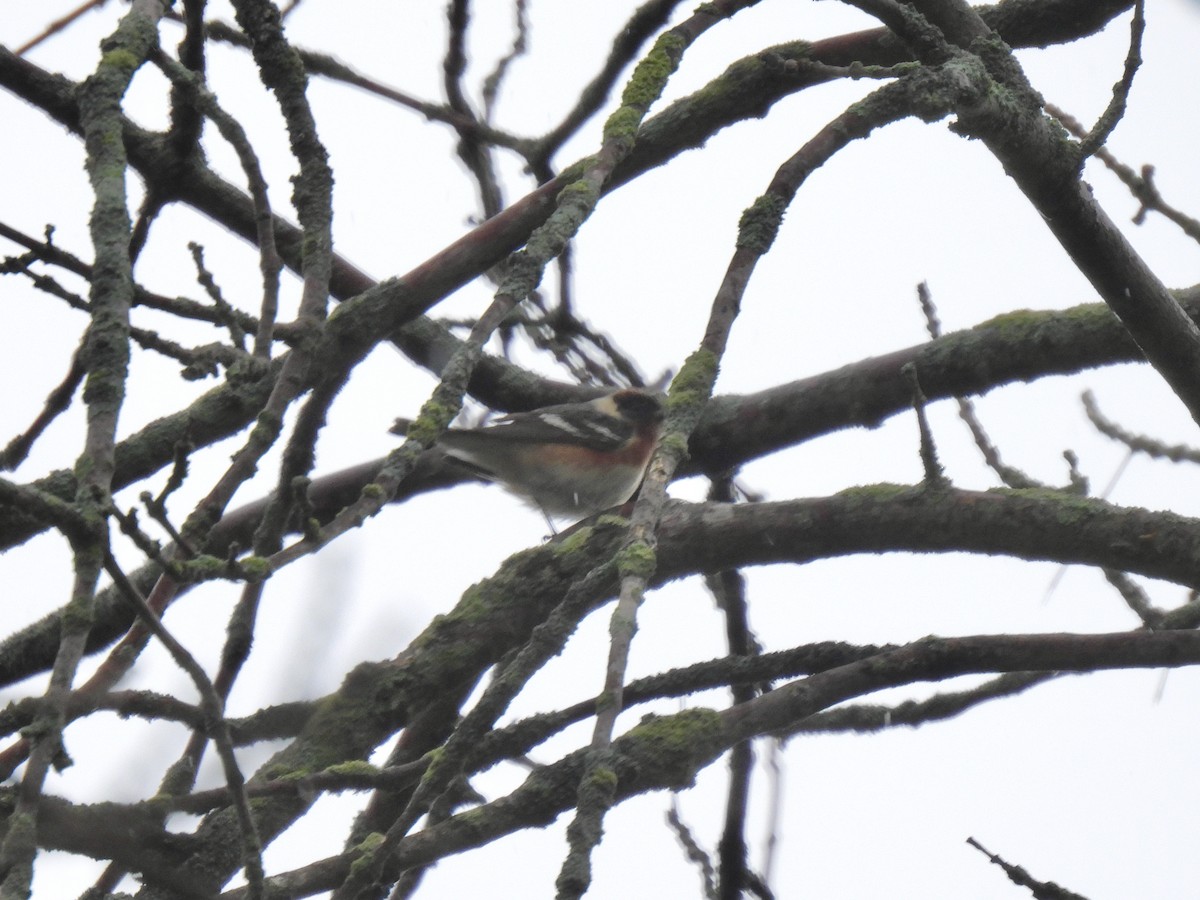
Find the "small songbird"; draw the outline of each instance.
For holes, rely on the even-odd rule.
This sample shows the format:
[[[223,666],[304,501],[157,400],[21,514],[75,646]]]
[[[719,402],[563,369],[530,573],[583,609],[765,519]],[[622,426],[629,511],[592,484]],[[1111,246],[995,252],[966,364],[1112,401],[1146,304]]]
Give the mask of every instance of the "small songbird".
[[[580,519],[627,502],[639,486],[662,431],[664,404],[660,395],[637,389],[623,389],[591,401],[548,406],[528,412],[508,415],[481,429],[447,429],[437,444],[447,454],[488,480],[499,482],[515,494],[539,507],[547,517]]]

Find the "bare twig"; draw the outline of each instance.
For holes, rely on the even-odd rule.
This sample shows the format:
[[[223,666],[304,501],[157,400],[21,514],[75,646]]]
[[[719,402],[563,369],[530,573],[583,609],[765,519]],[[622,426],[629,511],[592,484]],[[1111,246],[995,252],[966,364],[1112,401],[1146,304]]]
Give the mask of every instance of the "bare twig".
[[[83,380],[84,370],[80,357],[82,349],[81,344],[72,355],[70,367],[62,382],[51,391],[44,402],[42,410],[26,430],[12,439],[0,453],[0,469],[14,470],[24,461],[33,445],[40,436],[58,416],[69,408],[72,399]]]
[[[1129,607],[1142,621],[1145,627],[1152,630],[1160,626],[1166,617],[1165,612],[1155,607],[1150,601],[1144,590],[1131,578],[1121,571],[1105,568],[1104,573],[1105,577],[1114,588],[1116,588]]]
[[[254,355],[263,359],[270,358],[277,312],[281,270],[283,263],[276,246],[273,219],[267,184],[257,157],[242,126],[223,109],[198,76],[160,52],[154,58],[155,63],[183,90],[186,97],[217,126],[222,135],[234,149],[242,166],[253,205],[260,255],[260,269],[263,280],[263,293],[255,340]],[[228,319],[234,341],[241,347],[242,334],[231,327],[236,320],[230,315]],[[209,291],[217,306],[229,308],[218,292]],[[198,269],[204,270],[197,250],[193,249]]]
[[[1030,889],[1037,900],[1088,900],[1083,896],[1072,892],[1052,882],[1042,882],[1033,878],[1021,867],[1010,864],[998,856],[989,852],[972,837],[968,837],[967,843],[988,857],[991,862],[1001,867],[1013,883]]]
[[[1169,445],[1144,435],[1136,434],[1121,427],[1107,418],[1099,411],[1094,394],[1090,391],[1085,391],[1081,396],[1087,416],[1100,433],[1125,445],[1132,452],[1143,453],[1155,459],[1166,459],[1172,462],[1185,462],[1200,463],[1200,450],[1184,444]]]
[[[930,486],[941,486],[948,483],[944,470],[938,459],[936,447],[926,413],[927,400],[921,388],[915,365],[907,364],[902,368],[902,373],[908,380],[912,398],[912,403],[918,424],[920,440],[920,456],[923,466],[925,483]]]
[[[1039,487],[1043,485],[1020,470],[1005,463],[1000,456],[999,450],[991,440],[978,417],[974,403],[967,396],[955,396],[960,418],[967,426],[985,462],[1007,486],[1014,488]],[[932,339],[937,340],[942,334],[941,323],[927,282],[921,281],[917,287],[918,299],[926,320],[927,331]]]
[[[699,868],[703,887],[703,896],[709,900],[718,900],[716,873],[710,856],[699,844],[691,830],[681,819],[676,795],[672,794],[671,805],[666,815],[667,822],[679,842],[684,849],[687,859]]]
[[[598,111],[607,98],[621,73],[632,61],[646,40],[667,21],[680,0],[647,0],[630,17],[615,39],[602,69],[581,92],[575,105],[556,126],[535,142],[527,156],[534,171],[542,178],[548,173],[551,158],[570,137]]]
[[[105,568],[130,602],[134,604],[144,625],[166,648],[177,665],[186,672],[200,694],[202,708],[206,715],[206,724],[217,747],[226,781],[229,796],[236,811],[241,831],[251,898],[260,896],[263,874],[261,854],[262,845],[245,790],[245,781],[237,763],[227,721],[224,716],[224,698],[220,696],[201,666],[179,641],[163,626],[158,616],[110,555],[105,559]]]
[[[492,122],[496,100],[505,76],[511,64],[527,52],[529,29],[527,10],[527,0],[514,0],[514,38],[508,53],[498,60],[494,69],[483,81],[482,94],[484,102],[484,111],[483,120],[488,123]]]
[[[1142,62],[1141,48],[1145,27],[1145,17],[1144,0],[1134,0],[1131,24],[1130,43],[1122,79],[1114,85],[1112,98],[1096,124],[1080,144],[1077,172],[1081,172],[1087,160],[1105,143],[1124,115],[1134,77]]]
[[[1148,164],[1141,167],[1140,174],[1131,167],[1121,162],[1106,147],[1099,147],[1095,154],[1128,188],[1141,205],[1133,218],[1135,224],[1143,224],[1149,211],[1158,212],[1181,228],[1193,240],[1200,241],[1200,221],[1183,213],[1167,203],[1162,197],[1154,182],[1155,167]],[[1053,104],[1046,104],[1046,110],[1057,119],[1071,134],[1081,139],[1087,136],[1087,130],[1077,119]]]
[[[104,6],[109,0],[88,0],[63,16],[50,22],[41,33],[15,49],[14,53],[18,56],[22,56],[56,34],[64,30],[88,12]]]

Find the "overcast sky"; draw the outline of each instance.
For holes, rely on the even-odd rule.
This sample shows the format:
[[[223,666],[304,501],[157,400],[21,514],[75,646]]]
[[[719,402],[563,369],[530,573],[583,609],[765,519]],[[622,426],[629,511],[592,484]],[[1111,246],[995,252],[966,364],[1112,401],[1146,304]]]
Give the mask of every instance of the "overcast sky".
[[[783,811],[772,883],[779,898],[1022,897],[965,838],[1093,899],[1191,897],[1200,879],[1194,851],[1200,676],[1185,670],[1071,677],[922,730],[793,740],[781,753]],[[718,393],[752,392],[926,340],[914,286],[927,279],[948,332],[1018,308],[1065,308],[1098,299],[987,149],[936,124],[900,123],[841,153],[802,187],[772,252],[758,266],[721,370]],[[544,538],[543,519],[494,487],[468,486],[391,508],[321,556],[286,569],[268,589],[256,648],[230,704],[230,715],[334,690],[355,662],[388,658],[509,555]],[[777,166],[872,83],[852,82],[807,91],[608,196],[584,228],[575,254],[577,307],[654,377],[677,369],[696,344],[731,251],[739,213],[765,188]],[[769,651],[817,640],[900,643],[926,635],[1129,630],[1138,622],[1097,572],[999,558],[898,556],[848,558],[748,573],[752,628]],[[409,270],[467,230],[479,211],[446,129],[358,90],[313,79],[310,95],[335,173],[335,250],[379,279]],[[1108,416],[1169,442],[1200,442],[1187,412],[1148,367],[1127,366],[1003,389],[979,401],[980,415],[1009,462],[1052,484],[1068,480],[1062,450],[1073,449],[1098,492],[1122,463],[1124,450],[1092,432],[1077,397],[1091,387]],[[1143,66],[1109,149],[1130,166],[1152,163],[1167,201],[1200,216],[1200,84],[1194,75],[1200,3],[1160,0],[1148,9]],[[288,22],[289,38],[418,97],[441,101],[442,2],[305,2]],[[0,220],[34,235],[53,222],[58,245],[90,260],[86,215],[91,204],[80,141],[12,96],[1,93]],[[531,3],[531,53],[513,65],[496,120],[509,131],[534,135],[554,124],[601,62],[632,3]],[[741,481],[772,499],[825,495],[855,484],[921,479],[915,422],[900,415],[877,429],[833,434],[746,466]],[[26,428],[64,371],[86,320],[12,276],[1,282],[0,368],[7,378],[0,441]],[[76,766],[48,780],[47,791],[83,801],[147,797],[186,739],[182,729],[94,716],[66,733]],[[656,793],[625,803],[609,816],[590,897],[693,898],[701,884],[662,819],[670,798]],[[363,363],[334,407],[319,449],[319,473],[379,456],[395,446],[386,429],[395,415],[413,415],[434,382],[386,345]],[[871,27],[869,18],[841,4],[775,0],[710,31],[689,51],[662,104],[695,90],[738,58],[773,44]],[[257,251],[185,208],[161,216],[135,275],[148,289],[200,298],[187,245],[198,240],[228,300],[253,312],[259,300]],[[565,816],[553,829],[518,834],[432,870],[422,896],[550,897],[564,849]],[[630,677],[725,654],[723,624],[698,578],[653,592],[642,611]],[[1103,33],[1075,44],[1018,56],[1044,97],[1088,123],[1105,108],[1127,52],[1130,17],[1120,16]],[[277,110],[242,51],[211,47],[211,88],[249,130],[271,181],[273,205],[286,213],[292,166]],[[47,534],[0,559],[6,634],[65,603],[71,576],[66,543]],[[1160,217],[1134,227],[1136,200],[1093,159],[1085,178],[1160,279],[1173,288],[1195,283],[1200,250]],[[592,696],[601,685],[609,609],[597,612],[512,707],[512,718]],[[1135,458],[1112,491],[1114,502],[1200,515],[1192,469]],[[329,799],[267,852],[270,874],[338,851],[360,796]],[[120,430],[124,436],[214,385],[179,381],[176,364],[138,357]],[[30,53],[33,62],[77,80],[87,77],[125,5],[112,2]],[[189,594],[166,619],[199,659],[214,667],[236,589],[212,583]],[[949,402],[930,410],[947,473],[960,488],[995,486]],[[78,406],[55,424],[15,476],[21,482],[75,462],[84,422]],[[684,816],[709,849],[719,837],[725,765],[713,766],[680,800]],[[511,40],[508,4],[478,4],[469,81],[476,86]],[[75,896],[97,876],[97,864],[52,854],[39,858],[37,897]],[[0,42],[14,48],[76,3],[10,4],[0,24]],[[166,125],[163,80],[145,70],[127,99],[130,116],[150,128]],[[127,684],[193,697],[187,678],[151,649]],[[175,507],[180,517],[223,469],[237,439],[203,453]],[[480,282],[449,299],[437,313],[475,315],[491,296]],[[523,771],[501,766],[476,784],[491,799],[521,782]],[[749,837],[764,834],[769,773],[759,767]],[[244,183],[231,151],[208,134],[209,159],[233,183]],[[576,729],[538,749],[536,760],[550,762],[588,738]],[[556,157],[562,165],[596,149],[599,120]],[[503,161],[509,202],[531,187],[516,161]],[[978,682],[964,680],[869,698],[884,703]],[[238,501],[259,497],[274,481],[273,457]],[[1179,586],[1144,585],[1166,607],[1184,601]],[[706,486],[697,480],[672,486],[673,496],[700,499]],[[547,360],[522,349],[521,361],[560,378]],[[247,749],[246,771],[278,748]],[[294,311],[299,284],[287,280],[283,303]],[[723,706],[721,693],[687,699],[689,704]],[[175,47],[180,29],[163,24],[163,46]],[[209,15],[232,21],[225,2],[209,4]],[[649,710],[642,706],[620,720],[627,729]],[[220,783],[219,771],[207,768],[200,787]],[[139,309],[134,324],[165,324]],[[215,340],[179,330],[177,340]]]

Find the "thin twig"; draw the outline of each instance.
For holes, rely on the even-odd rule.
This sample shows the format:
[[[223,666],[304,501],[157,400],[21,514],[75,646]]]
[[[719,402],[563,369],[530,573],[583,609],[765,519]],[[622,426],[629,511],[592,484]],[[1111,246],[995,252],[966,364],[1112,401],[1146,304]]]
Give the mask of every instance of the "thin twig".
[[[473,123],[479,118],[468,100],[462,83],[467,64],[466,46],[470,10],[468,0],[451,0],[447,6],[448,30],[447,50],[443,62],[443,85],[450,108]],[[496,172],[490,146],[480,139],[475,128],[456,128],[459,139],[455,150],[475,179],[479,192],[483,218],[488,219],[496,215],[504,206],[503,194]]]
[[[621,73],[633,60],[646,41],[667,22],[680,0],[647,0],[630,17],[614,39],[608,56],[601,70],[581,91],[575,104],[559,123],[543,136],[535,141],[527,157],[534,172],[542,179],[547,175],[552,156],[603,106]]]
[[[88,0],[63,16],[50,22],[41,33],[18,47],[13,51],[15,55],[22,56],[56,34],[64,30],[88,12],[101,7],[106,4],[109,0]]]
[[[1153,630],[1159,627],[1165,619],[1166,613],[1153,605],[1143,589],[1125,573],[1114,569],[1105,568],[1103,571],[1106,579],[1118,591],[1129,607],[1139,618],[1147,629]]]
[[[967,426],[985,462],[1007,486],[1014,488],[1044,487],[1041,483],[1020,470],[1005,463],[1000,456],[999,450],[989,437],[979,418],[974,404],[967,396],[955,396],[960,418]],[[941,323],[927,282],[921,281],[917,287],[918,299],[926,322],[927,332],[934,341],[942,336]]]
[[[1088,900],[1083,896],[1070,891],[1052,882],[1042,882],[1032,878],[1026,870],[1019,866],[1012,865],[987,850],[972,837],[967,837],[967,843],[988,857],[991,862],[1001,867],[1014,884],[1028,888],[1032,891],[1034,897],[1040,900]]]
[[[46,397],[42,410],[26,430],[12,439],[0,453],[0,469],[13,471],[26,459],[33,445],[57,417],[69,408],[71,401],[83,380],[84,370],[81,359],[82,343],[73,352],[68,372],[65,377]]]
[[[704,897],[708,900],[718,900],[716,873],[710,856],[700,845],[688,826],[683,822],[679,811],[677,794],[672,793],[670,806],[666,815],[667,823],[681,845],[684,849],[687,859],[699,868],[702,882]]]
[[[1142,62],[1141,48],[1145,27],[1145,17],[1144,0],[1134,0],[1131,26],[1130,43],[1122,78],[1114,86],[1110,102],[1091,131],[1080,143],[1077,172],[1081,172],[1085,163],[1107,140],[1125,114],[1129,94],[1136,73]]]
[[[168,297],[148,291],[135,284],[134,305],[163,311],[180,318],[200,321],[229,328],[232,322],[244,332],[254,332],[258,327],[257,319],[247,313],[228,307],[221,309],[184,297]],[[93,267],[49,242],[39,241],[0,221],[0,235],[35,252],[40,260],[64,269],[89,281],[93,278]],[[277,337],[286,342],[294,341],[297,336],[297,327],[291,323],[276,326]],[[90,304],[86,301],[75,308],[90,312]],[[28,272],[36,286],[41,276]],[[65,298],[74,306],[74,295]]]
[[[202,707],[208,719],[208,730],[215,743],[222,765],[228,791],[237,815],[243,839],[244,860],[251,897],[261,896],[264,873],[262,863],[262,844],[245,789],[245,780],[237,763],[227,721],[224,716],[224,698],[220,696],[201,666],[179,641],[163,626],[158,616],[109,553],[105,560],[105,568],[125,596],[135,607],[142,622],[167,650],[176,664],[188,675],[200,694]]]
[[[495,68],[483,81],[482,92],[484,103],[484,111],[483,120],[488,123],[492,121],[497,98],[506,73],[513,62],[527,52],[529,29],[527,10],[527,0],[514,0],[514,39],[509,51],[497,61]]]
[[[930,486],[942,486],[948,484],[943,468],[938,459],[936,447],[926,413],[927,400],[921,388],[915,364],[907,363],[902,368],[901,372],[908,381],[912,399],[912,405],[917,418],[920,440],[920,456],[923,466],[925,483]]]
[[[1090,391],[1086,391],[1081,395],[1087,417],[1100,433],[1126,446],[1130,452],[1144,453],[1152,458],[1169,460],[1176,463],[1183,462],[1200,463],[1200,449],[1184,444],[1169,445],[1163,442],[1144,435],[1140,435],[1123,428],[1104,416],[1099,410],[1094,394]]]
[[[254,355],[263,359],[270,358],[278,305],[280,278],[283,262],[278,252],[267,184],[257,157],[243,127],[219,105],[215,96],[204,87],[202,79],[160,51],[154,58],[155,63],[182,89],[196,108],[213,121],[222,135],[233,148],[243,169],[254,210],[254,218],[260,254],[260,269],[263,281],[263,294],[255,338]],[[241,334],[234,330],[231,337],[241,347]],[[213,299],[218,302],[219,293]]]
[[[1194,240],[1200,242],[1200,221],[1183,213],[1167,203],[1162,197],[1154,181],[1155,167],[1148,164],[1142,166],[1140,174],[1131,167],[1121,162],[1106,147],[1099,147],[1095,154],[1128,188],[1141,205],[1133,218],[1134,224],[1143,225],[1149,211],[1157,211],[1176,225]],[[1053,104],[1046,104],[1046,111],[1055,117],[1074,136],[1081,139],[1087,136],[1087,130],[1077,119]]]

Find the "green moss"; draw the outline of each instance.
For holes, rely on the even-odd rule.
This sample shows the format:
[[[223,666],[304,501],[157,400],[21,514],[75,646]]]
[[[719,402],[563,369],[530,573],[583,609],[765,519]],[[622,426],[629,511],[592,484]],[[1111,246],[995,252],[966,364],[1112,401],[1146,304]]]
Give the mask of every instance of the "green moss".
[[[670,401],[682,396],[684,399],[689,392],[702,391],[706,393],[715,381],[719,366],[719,357],[710,350],[700,348],[690,354],[672,384]]]
[[[487,807],[476,807],[455,812],[454,821],[459,832],[467,834],[488,834],[491,826],[494,822],[494,810]]]
[[[336,764],[328,767],[325,772],[331,775],[338,776],[369,777],[374,777],[380,773],[380,768],[362,760],[352,760]]]
[[[629,519],[618,512],[608,512],[599,515],[592,522],[595,528],[600,529],[624,529],[628,527],[629,523]]]
[[[764,194],[754,201],[752,205],[744,211],[739,222],[737,246],[748,249],[760,255],[765,254],[770,248],[777,234],[787,207],[786,199],[776,194]]]
[[[622,95],[622,105],[640,110],[642,115],[660,95],[667,81],[674,72],[687,43],[682,36],[669,32],[659,37],[651,51],[636,66]]]
[[[373,865],[375,853],[385,841],[385,835],[378,832],[371,832],[351,850],[358,855],[351,867],[350,876],[351,880],[362,876]]]
[[[685,749],[688,743],[696,736],[698,730],[709,731],[720,726],[721,718],[719,713],[709,708],[697,707],[669,716],[648,715],[633,729],[629,733],[629,737],[661,746],[665,748],[673,747],[679,750]]]
[[[720,714],[708,708],[694,708],[669,716],[649,715],[618,742],[622,752],[634,759],[637,765],[651,780],[682,787],[690,782],[699,766],[705,764],[721,752],[724,745],[723,726]]]
[[[653,548],[644,542],[638,541],[622,549],[617,555],[615,560],[620,577],[632,576],[648,580],[655,572],[657,563],[656,554]]]
[[[688,356],[671,385],[667,401],[668,415],[686,407],[700,407],[707,401],[719,371],[719,357],[711,351],[701,347]]]
[[[770,79],[772,66],[766,61],[765,55],[760,53],[736,61],[729,65],[721,76],[711,81],[686,99],[678,101],[666,110],[663,115],[682,115],[686,120],[688,111],[701,115],[705,111],[726,107],[744,97],[747,85],[760,83]]]
[[[672,433],[663,438],[660,444],[660,450],[666,456],[681,461],[687,459],[689,453],[688,444],[688,440],[682,435],[676,433]]]
[[[582,206],[589,211],[594,207],[599,198],[599,188],[586,178],[577,178],[561,190],[556,198],[559,207],[570,205]]]
[[[1096,500],[1050,488],[1024,488],[1020,489],[994,488],[987,492],[1039,501],[1049,501],[1049,507],[1060,524],[1067,527],[1076,526],[1096,515],[1098,508]]]
[[[203,581],[221,578],[226,576],[228,568],[226,560],[210,555],[202,554],[188,560],[181,565],[181,571],[186,578],[193,581]]]
[[[976,330],[980,330],[990,328],[1002,330],[1018,329],[1025,329],[1033,325],[1039,325],[1044,323],[1046,315],[1045,311],[1037,311],[1029,309],[1018,309],[1003,313],[985,321],[976,326]]]
[[[368,684],[355,684],[351,687],[344,686],[342,691],[319,702],[304,732],[305,739],[295,746],[304,746],[306,755],[300,758],[289,758],[292,770],[305,774],[320,772],[330,766],[342,764],[359,754],[363,745],[369,743],[363,732],[370,732],[373,724],[367,710],[380,715],[387,714],[380,697],[387,697],[388,686],[385,678],[364,676],[360,672],[365,666],[359,666],[347,676],[347,681],[372,682]],[[371,672],[380,672],[378,667],[372,667]],[[368,690],[366,696],[360,694],[362,690]]]
[[[259,414],[250,436],[250,440],[260,446],[270,446],[278,436],[281,430],[281,421],[278,416],[264,411]]]
[[[138,57],[133,53],[127,50],[119,48],[109,51],[102,56],[101,66],[119,69],[128,75],[136,71],[140,65]]]
[[[488,582],[481,582],[470,586],[466,589],[452,612],[446,616],[441,617],[443,621],[453,620],[463,622],[469,622],[485,620],[492,611],[495,594],[488,590]]]
[[[254,583],[266,580],[272,573],[271,563],[266,558],[257,556],[249,556],[239,560],[239,569],[247,581]]]
[[[834,496],[847,501],[861,500],[875,503],[891,501],[914,490],[913,486],[887,483],[851,487],[839,492]]]
[[[1098,303],[1077,305],[1060,311],[1041,311],[1040,316],[1047,321],[1059,320],[1072,324],[1101,324],[1108,325],[1117,317],[1106,304]]]
[[[448,760],[443,748],[435,748],[425,754],[423,758],[427,764],[421,780],[423,786],[448,783],[458,772],[458,764],[452,760]]]
[[[298,780],[306,777],[311,773],[303,771],[299,771],[280,763],[273,763],[266,766],[255,775],[256,779],[263,781],[281,781]]]
[[[276,767],[275,769],[264,771],[263,777],[275,782],[298,782],[309,778],[312,773],[306,771],[292,770],[287,770],[282,767]]]
[[[364,498],[377,501],[385,499],[385,492],[382,486],[374,481],[363,486],[361,494]]]
[[[584,175],[595,166],[597,159],[596,155],[590,155],[579,160],[563,169],[559,174],[559,178],[566,183],[572,183]]]
[[[566,557],[586,548],[593,533],[593,526],[583,526],[573,531],[560,540],[550,545],[551,549],[556,557]],[[624,525],[626,520],[620,519],[620,523]]]
[[[633,146],[637,131],[648,109],[660,97],[666,83],[678,66],[678,62],[688,43],[684,38],[674,33],[668,33],[661,36],[650,51],[636,66],[622,94],[622,104],[605,122],[603,133],[605,144],[616,144],[621,152]]]
[[[588,769],[580,783],[578,793],[580,809],[607,809],[612,806],[619,783],[619,777],[614,769],[607,765],[597,764]]]
[[[603,134],[603,138],[606,143],[620,142],[631,145],[644,115],[637,110],[627,107],[621,107],[608,117],[605,123]]]
[[[590,785],[598,790],[605,791],[610,793],[615,790],[618,783],[618,776],[614,770],[605,766],[596,766],[588,775],[587,781]]]
[[[418,416],[408,427],[406,437],[424,447],[431,446],[453,418],[457,415],[459,407],[442,402],[435,398],[430,398],[422,407]]]

